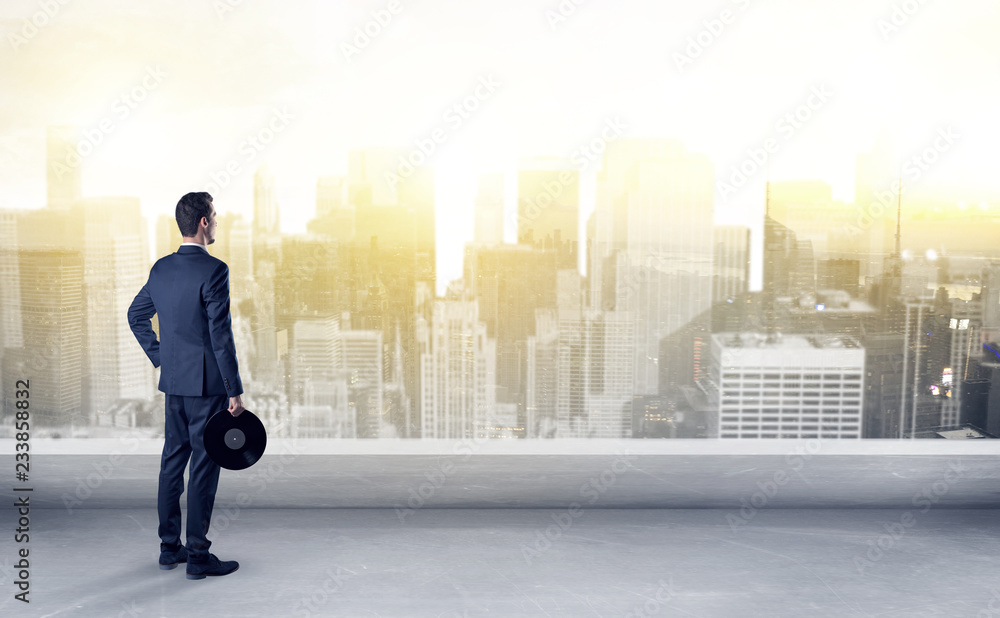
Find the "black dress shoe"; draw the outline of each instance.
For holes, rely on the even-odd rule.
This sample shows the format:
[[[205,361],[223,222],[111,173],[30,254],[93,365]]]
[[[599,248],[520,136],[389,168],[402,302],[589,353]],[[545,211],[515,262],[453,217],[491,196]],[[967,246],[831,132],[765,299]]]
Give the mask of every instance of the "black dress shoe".
[[[179,549],[174,551],[162,550],[159,559],[159,568],[165,570],[170,570],[176,568],[178,564],[187,562],[187,549],[182,545]]]
[[[207,576],[221,576],[229,574],[235,571],[240,567],[237,561],[221,561],[213,554],[209,554],[207,560],[201,561],[187,561],[186,578],[192,580],[197,580],[205,578]]]

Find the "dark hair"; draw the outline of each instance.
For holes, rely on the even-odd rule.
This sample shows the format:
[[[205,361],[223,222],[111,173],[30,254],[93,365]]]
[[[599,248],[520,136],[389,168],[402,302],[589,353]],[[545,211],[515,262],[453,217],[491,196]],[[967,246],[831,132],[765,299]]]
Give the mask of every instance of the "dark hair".
[[[213,197],[208,192],[192,192],[184,195],[177,204],[175,211],[176,222],[183,237],[194,237],[197,233],[201,218],[211,219]]]

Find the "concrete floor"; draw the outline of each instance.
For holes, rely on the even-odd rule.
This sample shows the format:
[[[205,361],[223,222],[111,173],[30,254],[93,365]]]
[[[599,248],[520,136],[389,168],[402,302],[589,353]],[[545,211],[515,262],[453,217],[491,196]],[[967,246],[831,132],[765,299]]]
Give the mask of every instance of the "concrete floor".
[[[155,508],[32,509],[31,515],[30,606],[14,600],[13,543],[4,542],[2,576],[7,592],[0,601],[2,616],[186,617],[195,616],[351,617],[600,616],[880,616],[1000,616],[1000,519],[994,509],[946,509],[939,506],[926,509],[686,509],[439,509],[244,509],[216,512],[210,534],[219,558],[240,560],[240,570],[226,577],[187,581],[183,569],[158,570]]]

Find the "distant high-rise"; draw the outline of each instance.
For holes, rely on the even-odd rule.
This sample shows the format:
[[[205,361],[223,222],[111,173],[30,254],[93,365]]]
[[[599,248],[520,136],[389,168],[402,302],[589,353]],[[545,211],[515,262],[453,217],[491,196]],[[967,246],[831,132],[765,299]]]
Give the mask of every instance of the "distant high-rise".
[[[597,190],[595,210],[593,214],[593,229],[588,231],[592,236],[587,272],[589,281],[590,306],[599,307],[603,300],[607,306],[613,307],[615,291],[604,289],[606,283],[612,283],[618,280],[614,276],[608,277],[603,276],[603,268],[612,252],[626,250],[628,229],[621,217],[623,213],[620,207],[628,189],[632,170],[637,163],[649,159],[679,157],[684,153],[683,144],[676,140],[656,138],[636,138],[627,137],[614,140],[608,144],[597,178]]]
[[[525,427],[525,383],[527,367],[527,340],[535,333],[537,309],[555,309],[557,305],[557,273],[555,253],[522,245],[501,245],[488,247],[468,246],[464,267],[464,279],[470,295],[479,303],[479,318],[487,325],[487,336],[497,340],[497,402],[518,405],[518,426]]]
[[[864,390],[865,351],[855,339],[841,335],[786,335],[772,339],[762,333],[720,333],[712,336],[711,383],[718,388],[711,394],[717,411],[716,434],[718,438],[791,438],[858,439],[862,437],[862,394]]]
[[[333,316],[299,319],[294,323],[290,356],[291,409],[292,437],[311,438],[356,438],[356,420],[349,402],[349,391],[343,365],[339,319]]]
[[[855,234],[850,248],[861,258],[862,276],[874,276],[882,272],[884,258],[892,253],[895,244],[896,216],[900,171],[896,158],[894,143],[888,135],[880,135],[871,152],[857,155],[855,185],[855,208],[852,214],[853,224],[850,228]]]
[[[947,357],[942,373],[938,391],[942,405],[941,418],[941,426],[953,426],[963,422],[961,415],[964,391],[961,385],[965,381],[978,379],[979,354],[982,307],[981,297],[977,297],[972,300],[965,300],[957,298],[948,299],[951,311],[947,317],[949,334],[946,351]]]
[[[536,308],[534,334],[528,336],[526,348],[527,368],[525,376],[525,436],[531,438],[622,438],[631,434],[631,417],[629,407],[632,396],[633,319],[628,313],[592,309],[585,306],[581,276],[575,268],[557,271],[556,307]]]
[[[518,175],[518,221],[517,230],[518,242],[542,249],[556,251],[558,268],[577,268],[579,232],[579,171],[568,161],[557,158],[534,158],[522,162]]]
[[[366,148],[349,152],[347,183],[347,206],[354,209],[354,232],[349,239],[338,233],[333,235],[348,246],[345,257],[345,267],[350,271],[348,298],[356,327],[379,330],[385,343],[393,341],[398,324],[402,350],[400,354],[387,354],[389,365],[402,364],[403,384],[390,401],[393,426],[405,437],[416,435],[420,427],[419,356],[415,335],[416,316],[420,312],[419,291],[424,283],[432,291],[436,284],[435,213],[435,176],[432,166],[405,166],[405,151],[394,148]],[[400,413],[411,420],[405,427],[398,426]],[[383,418],[380,422],[383,431],[390,424]],[[399,396],[408,397],[408,404],[397,401]],[[360,438],[365,430],[359,423],[358,431]]]
[[[533,438],[622,438],[631,436],[631,417],[633,350],[633,319],[627,314],[589,310],[573,315],[551,309],[537,310],[535,333],[527,339],[526,406],[526,437]]]
[[[343,208],[346,204],[345,200],[347,187],[345,176],[322,176],[317,180],[316,195],[316,218],[323,217],[331,214],[338,209]]]
[[[71,126],[49,126],[46,130],[46,175],[48,208],[67,210],[73,202],[81,197],[81,171],[82,157],[76,146],[81,142],[79,128]],[[88,148],[92,147],[87,142],[83,142]]]
[[[817,271],[815,256],[811,241],[800,239],[792,229],[769,216],[765,216],[764,231],[763,285],[765,294],[770,297],[814,295],[816,291]]]
[[[851,230],[857,225],[857,211],[842,202],[833,201],[831,185],[821,181],[785,181],[769,183],[769,195],[768,214],[775,220],[791,229],[799,241],[809,241],[817,259],[828,259],[832,257],[848,257],[850,246],[845,246]]]
[[[601,285],[611,285],[615,292],[614,309],[632,311],[635,319],[635,394],[658,394],[658,364],[660,341],[711,307],[712,300],[714,167],[706,156],[679,152],[672,156],[643,160],[634,164],[626,176],[625,191],[614,203],[615,244],[625,262],[619,272],[624,277],[610,283],[605,277]]]
[[[727,225],[714,227],[713,276],[713,284],[712,297],[715,302],[723,302],[741,297],[748,293],[750,265],[750,229],[744,226]]]
[[[125,316],[134,297],[146,281],[149,271],[146,226],[137,198],[106,197],[81,199],[73,208],[79,210],[83,223],[83,286],[87,301],[85,318],[87,342],[84,359],[85,409],[94,425],[112,424],[109,413],[120,399],[147,399],[153,382],[153,370],[141,348],[137,346]]]
[[[305,404],[305,387],[311,383],[329,383],[337,380],[343,367],[342,345],[339,321],[336,317],[319,317],[307,319],[300,319],[294,323],[290,356],[292,392],[290,398],[293,404]]]
[[[901,437],[903,381],[903,360],[904,336],[901,332],[874,332],[866,334],[864,341],[866,352],[865,366],[866,370],[864,398],[863,402],[864,426],[864,438],[897,439]]]
[[[383,364],[383,335],[382,331],[366,330],[341,330],[341,343],[344,366],[346,372],[350,405],[356,420],[357,438],[381,438],[384,423],[383,412],[384,379]]]
[[[474,239],[477,244],[492,245],[503,243],[504,221],[504,176],[500,172],[480,175],[475,206],[475,232]]]
[[[254,219],[253,228],[256,236],[276,235],[280,233],[279,211],[275,194],[275,183],[274,176],[265,162],[257,170],[254,175]]]
[[[251,227],[239,213],[228,216],[224,215],[225,219],[224,243],[219,249],[225,249],[225,255],[222,259],[227,263],[230,271],[230,286],[232,302],[237,303],[251,297],[254,259]],[[218,241],[213,246],[219,245]]]
[[[460,439],[489,438],[491,426],[496,424],[496,342],[487,336],[485,324],[479,320],[476,301],[434,301],[430,322],[418,317],[417,338],[421,351],[422,437],[430,439]]]
[[[18,252],[18,211],[0,211],[0,288],[4,291],[0,296],[0,379],[2,384],[9,384],[2,370],[4,353],[7,348],[15,349],[23,347],[21,304],[20,275]]]
[[[911,299],[904,303],[904,337],[900,405],[901,414],[898,438],[907,438],[926,429],[940,426],[940,403],[931,393],[928,355],[932,337],[927,334],[935,315],[935,303],[933,299]]]
[[[435,228],[435,175],[432,166],[408,167],[404,165],[406,151],[396,148],[367,148],[350,152],[347,182],[348,205],[355,207],[355,224],[354,243],[362,247],[393,247],[414,251],[416,255],[416,277],[420,280],[434,282],[436,269]]]
[[[22,250],[19,255],[22,310],[24,366],[31,374],[31,402],[32,418],[38,426],[86,426],[89,420],[81,415],[82,377],[84,354],[85,320],[83,258],[78,251],[44,249],[40,250]],[[117,317],[127,326],[124,312]]]
[[[374,206],[399,206],[399,181],[402,175],[398,173],[401,158],[406,152],[397,148],[371,147],[350,152],[348,156],[348,203],[361,207]]]
[[[982,310],[981,321],[981,344],[989,343],[995,349],[1000,349],[996,344],[1000,343],[1000,264],[992,263],[983,268],[981,278],[982,282],[981,293]]]
[[[325,176],[318,178],[316,192],[316,218],[307,224],[307,229],[312,233],[323,234],[344,243],[353,242],[356,228],[356,211],[355,206],[346,202],[348,185],[346,176]]]

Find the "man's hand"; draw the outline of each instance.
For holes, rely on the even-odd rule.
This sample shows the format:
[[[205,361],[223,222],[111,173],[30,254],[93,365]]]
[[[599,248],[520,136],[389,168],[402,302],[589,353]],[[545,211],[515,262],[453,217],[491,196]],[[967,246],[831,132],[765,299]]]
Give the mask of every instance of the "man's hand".
[[[245,410],[241,395],[236,395],[238,396],[230,397],[230,404],[228,410],[233,417],[237,417]]]

